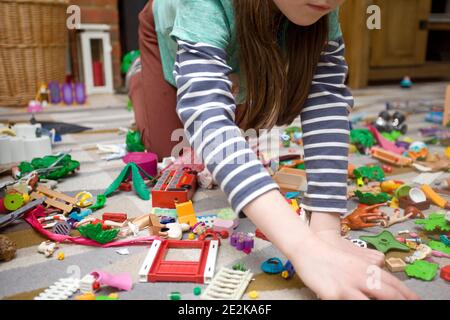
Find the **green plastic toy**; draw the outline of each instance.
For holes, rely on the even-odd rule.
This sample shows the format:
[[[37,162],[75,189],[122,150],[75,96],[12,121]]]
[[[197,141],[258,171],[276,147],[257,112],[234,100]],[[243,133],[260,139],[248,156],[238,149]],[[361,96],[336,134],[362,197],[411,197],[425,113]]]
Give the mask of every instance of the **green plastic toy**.
[[[389,141],[393,142],[398,141],[396,140],[402,136],[402,133],[399,131],[393,130],[395,131],[393,131],[389,133],[385,132],[381,133],[383,137]]]
[[[358,190],[354,192],[356,193],[355,194],[358,198],[360,203],[370,205],[372,205],[384,203],[390,200],[391,200],[391,196],[386,193],[380,193],[376,195],[375,194],[367,193],[362,193],[362,192]]]
[[[360,177],[364,179],[368,179],[370,181],[377,181],[381,182],[384,181],[385,177],[384,171],[378,166],[373,166],[369,167],[365,166],[354,170],[353,173],[357,179],[358,178]]]
[[[360,239],[375,247],[379,252],[385,253],[391,250],[397,250],[407,252],[411,249],[406,245],[396,240],[394,236],[388,231],[386,230],[375,236],[361,236]]]
[[[134,189],[141,199],[146,200],[150,199],[149,191],[142,177],[139,172],[142,172],[150,181],[155,179],[147,174],[147,173],[134,163],[131,162],[126,165],[119,175],[104,192],[103,195],[107,197],[109,196],[119,188],[120,184],[128,178],[131,172],[133,184]]]
[[[405,272],[408,276],[426,281],[430,281],[434,279],[437,273],[439,266],[440,265],[432,263],[422,260],[416,260],[414,263],[409,265],[405,267]]]
[[[127,134],[126,139],[126,148],[128,152],[143,152],[145,151],[145,147],[142,142],[140,133],[137,131],[133,131],[129,130]]]
[[[375,140],[373,134],[367,129],[352,129],[350,135],[350,140],[351,144],[360,145],[361,145],[366,148],[370,148],[375,144]]]
[[[450,246],[448,246],[444,243],[437,241],[431,240],[427,245],[434,250],[444,253],[448,255],[450,255]]]
[[[101,194],[96,197],[96,203],[88,208],[92,210],[93,211],[95,211],[101,209],[105,206],[106,202],[106,196],[105,196]]]
[[[445,214],[438,213],[434,213],[429,215],[426,219],[420,219],[415,221],[415,224],[422,225],[423,225],[425,230],[428,231],[436,231],[440,230],[441,231],[446,232],[450,231],[450,224],[446,221]]]
[[[195,287],[193,290],[193,292],[195,296],[199,296],[201,293],[201,288],[199,287]]]
[[[54,156],[50,155],[42,158],[35,158],[30,162],[21,162],[18,167],[21,173],[21,177],[35,170],[40,171],[39,176],[41,179],[56,180],[61,179],[67,176],[76,170],[80,167],[80,162],[73,160],[69,154],[62,156]],[[50,166],[55,166],[54,170],[50,170],[46,171],[41,169],[46,169],[52,167]]]
[[[90,224],[83,226],[79,227],[78,230],[83,237],[91,239],[99,243],[104,244],[108,243],[114,240],[117,236],[120,230],[118,229],[102,230],[102,226],[99,222],[98,224]]]
[[[124,55],[124,56],[122,60],[121,68],[121,72],[125,74],[126,73],[127,73],[133,63],[136,58],[140,56],[140,51],[138,50],[133,50]]]

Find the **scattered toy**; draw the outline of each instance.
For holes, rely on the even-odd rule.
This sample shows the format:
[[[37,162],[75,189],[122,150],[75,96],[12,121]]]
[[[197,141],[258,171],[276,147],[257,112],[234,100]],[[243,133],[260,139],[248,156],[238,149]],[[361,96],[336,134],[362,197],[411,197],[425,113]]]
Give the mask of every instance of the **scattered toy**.
[[[397,272],[402,272],[406,269],[405,268],[407,265],[402,259],[398,258],[391,257],[391,258],[386,259],[386,265],[389,270],[394,273]]]
[[[385,203],[390,200],[391,200],[392,197],[388,194],[383,192],[378,194],[364,193],[359,190],[355,191],[355,196],[357,196],[359,200],[360,203],[370,205]]]
[[[388,231],[386,230],[375,236],[361,236],[360,239],[375,247],[379,251],[385,253],[391,250],[396,250],[408,252],[410,249],[409,247],[396,240],[394,236]]]
[[[446,266],[442,268],[441,267],[440,277],[446,281],[450,282],[450,265],[448,265]]]
[[[37,247],[38,252],[43,254],[48,258],[52,256],[53,254],[58,248],[56,243],[52,242],[49,240],[43,242]]]
[[[378,204],[371,206],[361,204],[349,215],[341,220],[341,234],[344,236],[348,234],[350,230],[358,230],[371,227],[378,226],[382,225],[386,223],[386,215],[378,209],[385,204]]]
[[[440,230],[444,232],[446,232],[450,231],[450,224],[445,220],[446,215],[445,214],[437,213],[432,213],[425,219],[416,220],[414,224],[423,225],[425,230],[431,232],[436,230]]]
[[[75,292],[79,290],[79,286],[80,280],[73,278],[66,278],[59,280],[43,292],[33,299],[36,300],[66,300],[70,298]]]
[[[213,300],[239,300],[244,293],[248,285],[252,279],[253,275],[250,270],[244,271],[233,270],[228,268],[223,267],[216,275],[212,281],[208,286],[204,292],[201,297],[202,299]]]
[[[250,299],[258,299],[259,295],[259,292],[254,290],[255,291],[250,291],[248,294],[248,295]]]
[[[269,274],[277,274],[281,273],[284,269],[284,267],[282,261],[278,258],[274,257],[267,260],[262,263],[261,266],[262,271]]]
[[[405,267],[405,273],[410,277],[411,277],[426,281],[430,281],[434,279],[437,273],[438,268],[439,270],[439,265],[422,260],[418,260],[411,264]]]

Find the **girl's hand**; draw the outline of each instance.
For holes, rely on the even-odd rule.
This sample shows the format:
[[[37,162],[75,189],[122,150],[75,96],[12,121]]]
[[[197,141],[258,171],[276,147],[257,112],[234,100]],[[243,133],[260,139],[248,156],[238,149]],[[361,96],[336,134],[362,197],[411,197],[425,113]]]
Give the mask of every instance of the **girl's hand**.
[[[320,299],[333,300],[347,299],[350,300],[366,300],[370,298],[385,300],[416,300],[421,298],[410,290],[399,280],[379,267],[368,263],[358,257],[336,249],[315,237],[310,235],[291,257],[287,256],[293,264],[296,271],[306,285],[317,294]]]

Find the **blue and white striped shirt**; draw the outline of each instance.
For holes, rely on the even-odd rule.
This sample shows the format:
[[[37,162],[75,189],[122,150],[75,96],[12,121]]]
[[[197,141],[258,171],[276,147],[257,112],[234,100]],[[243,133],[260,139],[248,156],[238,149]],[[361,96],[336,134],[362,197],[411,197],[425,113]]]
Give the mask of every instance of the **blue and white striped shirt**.
[[[195,43],[178,40],[178,50],[174,70],[174,75],[177,86],[177,112],[184,126],[185,131],[191,145],[226,195],[233,209],[238,212],[253,200],[265,193],[278,187],[249,146],[235,123],[236,104],[232,91],[232,82],[228,79],[233,70],[227,63],[227,55],[224,50],[205,43]],[[333,41],[329,41],[320,59],[313,81],[310,94],[301,113],[305,162],[308,184],[302,207],[309,211],[347,213],[347,178],[349,135],[349,111],[353,104],[353,97],[344,83],[348,69],[344,57],[344,44],[342,38]]]

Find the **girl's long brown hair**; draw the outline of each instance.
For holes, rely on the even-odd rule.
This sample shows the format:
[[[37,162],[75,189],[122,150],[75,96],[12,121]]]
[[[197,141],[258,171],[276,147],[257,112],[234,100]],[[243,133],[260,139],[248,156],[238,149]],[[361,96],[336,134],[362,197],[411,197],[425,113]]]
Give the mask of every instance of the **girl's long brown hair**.
[[[291,22],[279,11],[275,9],[272,0],[234,0],[237,37],[239,45],[240,63],[241,72],[245,74],[246,99],[242,116],[237,120],[240,126],[246,129],[271,128],[276,125],[284,125],[292,123],[300,113],[308,96],[316,67],[328,36],[328,17],[326,16],[313,25],[306,27],[296,25]],[[286,28],[284,49],[279,40],[285,26]]]

